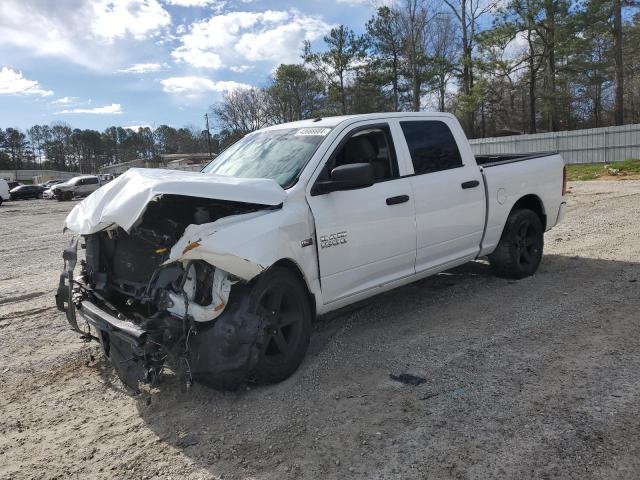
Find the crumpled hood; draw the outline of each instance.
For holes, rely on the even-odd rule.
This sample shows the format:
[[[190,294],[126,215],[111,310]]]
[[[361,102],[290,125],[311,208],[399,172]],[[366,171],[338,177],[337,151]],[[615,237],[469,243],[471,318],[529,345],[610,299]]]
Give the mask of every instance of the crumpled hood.
[[[287,194],[278,183],[271,179],[251,179],[227,177],[202,173],[160,169],[134,169],[129,170],[124,174],[94,192],[74,207],[65,220],[65,228],[77,233],[86,235],[105,229],[115,224],[128,231],[143,214],[148,203],[160,195],[170,194],[260,204],[273,206],[282,204]]]

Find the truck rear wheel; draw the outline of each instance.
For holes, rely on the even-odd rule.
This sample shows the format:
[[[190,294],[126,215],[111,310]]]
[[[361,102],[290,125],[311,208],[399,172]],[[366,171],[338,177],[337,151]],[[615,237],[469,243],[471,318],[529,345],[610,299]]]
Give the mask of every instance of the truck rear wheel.
[[[542,258],[544,240],[543,235],[543,227],[539,217],[535,212],[527,209],[518,209],[511,212],[508,218],[500,241],[495,251],[488,256],[492,268],[497,276],[514,279],[520,279],[534,274],[537,270]]]
[[[276,266],[263,274],[258,280],[251,293],[251,302],[257,313],[268,318],[265,328],[265,339],[256,365],[250,375],[251,379],[262,384],[277,383],[287,378],[294,373],[301,363],[306,353],[310,340],[312,314],[308,297],[306,290],[297,276],[286,268]]]

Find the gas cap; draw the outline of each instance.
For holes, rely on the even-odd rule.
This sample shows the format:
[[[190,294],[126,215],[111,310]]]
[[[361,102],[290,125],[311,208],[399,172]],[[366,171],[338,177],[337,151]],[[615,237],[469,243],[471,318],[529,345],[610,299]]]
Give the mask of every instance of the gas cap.
[[[505,189],[504,188],[500,188],[497,192],[497,199],[498,203],[502,205],[503,204],[506,202],[507,198],[507,194]]]

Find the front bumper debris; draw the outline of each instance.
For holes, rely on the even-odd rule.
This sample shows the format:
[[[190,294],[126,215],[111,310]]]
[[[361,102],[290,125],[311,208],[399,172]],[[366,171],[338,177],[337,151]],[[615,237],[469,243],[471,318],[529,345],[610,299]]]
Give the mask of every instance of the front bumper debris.
[[[78,241],[77,237],[73,237],[68,247],[63,252],[64,267],[63,271],[60,275],[58,288],[55,297],[56,305],[59,310],[65,312],[67,320],[72,329],[80,333],[86,333],[79,327],[75,314],[76,310],[73,298],[73,284],[74,280],[73,275],[77,262],[77,249]]]
[[[74,239],[63,253],[64,267],[55,297],[57,307],[66,314],[67,321],[73,330],[80,333],[85,341],[96,340],[101,343],[103,351],[124,383],[137,391],[139,383],[156,383],[166,363],[177,373],[185,376],[188,383],[194,380],[218,388],[235,388],[245,379],[256,364],[264,342],[266,317],[251,312],[246,285],[238,284],[232,290],[227,307],[214,321],[198,322],[191,317],[181,318],[166,312],[158,313],[147,319],[134,321],[105,301],[80,279],[74,279],[74,270],[77,263],[77,239]]]

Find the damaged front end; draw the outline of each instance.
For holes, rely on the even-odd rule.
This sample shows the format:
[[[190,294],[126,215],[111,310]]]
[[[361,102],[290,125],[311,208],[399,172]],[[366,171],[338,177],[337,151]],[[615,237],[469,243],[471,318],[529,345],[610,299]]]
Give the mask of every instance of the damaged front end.
[[[165,366],[186,377],[187,382],[194,380],[218,387],[233,388],[249,374],[257,362],[264,339],[265,318],[251,311],[248,292],[252,277],[264,269],[261,265],[225,253],[219,262],[205,261],[194,254],[203,239],[185,235],[186,230],[215,232],[227,221],[261,215],[280,207],[169,194],[159,196],[147,205],[143,214],[128,231],[116,225],[74,238],[63,254],[65,264],[56,296],[56,305],[66,314],[69,324],[87,340],[98,340],[120,377],[129,386],[137,390],[139,382],[155,382]]]

